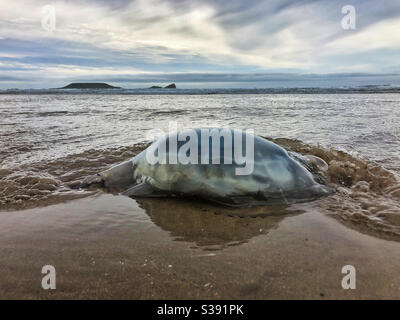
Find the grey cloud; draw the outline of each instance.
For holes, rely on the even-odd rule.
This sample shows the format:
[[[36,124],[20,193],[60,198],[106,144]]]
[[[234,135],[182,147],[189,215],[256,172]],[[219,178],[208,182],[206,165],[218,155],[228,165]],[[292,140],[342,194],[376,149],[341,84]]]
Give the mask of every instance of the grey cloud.
[[[105,76],[107,80],[116,82],[133,83],[164,82],[210,82],[214,83],[223,82],[252,82],[297,81],[303,80],[306,81],[310,80],[317,81],[321,79],[354,78],[354,77],[367,78],[372,78],[392,76],[400,77],[398,73],[387,74],[351,73],[319,74],[304,74],[282,73],[211,73],[169,73],[165,74],[156,74],[136,75],[131,77]],[[93,80],[93,78],[85,77],[86,80]]]
[[[24,79],[12,76],[4,76],[0,75],[0,82],[20,82],[24,81]]]

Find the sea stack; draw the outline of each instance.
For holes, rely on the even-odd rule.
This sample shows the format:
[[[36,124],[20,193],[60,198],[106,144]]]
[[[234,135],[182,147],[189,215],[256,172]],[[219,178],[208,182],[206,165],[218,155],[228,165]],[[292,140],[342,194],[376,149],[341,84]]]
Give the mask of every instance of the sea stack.
[[[152,85],[154,86],[149,87],[149,89],[165,89],[163,88],[170,89],[176,89],[176,87],[175,83],[172,83],[164,87],[160,86]]]

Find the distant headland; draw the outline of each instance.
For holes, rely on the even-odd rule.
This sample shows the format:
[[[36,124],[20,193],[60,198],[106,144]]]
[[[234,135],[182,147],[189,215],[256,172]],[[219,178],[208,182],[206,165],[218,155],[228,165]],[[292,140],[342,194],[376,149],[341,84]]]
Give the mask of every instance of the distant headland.
[[[56,89],[121,89],[121,87],[112,86],[106,83],[70,83],[69,85],[59,88]]]
[[[106,83],[71,83],[63,87],[57,88],[54,89],[122,89],[121,87],[113,86]],[[164,87],[160,86],[152,86],[148,88],[150,89],[176,89],[176,83],[172,83]]]

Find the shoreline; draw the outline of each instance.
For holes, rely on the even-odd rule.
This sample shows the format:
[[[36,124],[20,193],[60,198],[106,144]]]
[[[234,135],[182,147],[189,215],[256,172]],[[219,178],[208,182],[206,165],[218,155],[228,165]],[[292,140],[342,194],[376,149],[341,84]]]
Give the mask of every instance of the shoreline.
[[[247,94],[251,95],[274,94],[300,94],[304,95],[321,94],[395,94],[400,93],[400,87],[395,86],[391,87],[371,86],[373,87],[350,87],[346,88],[324,87],[306,87],[302,88],[298,87],[288,88],[256,88],[248,89],[244,88],[230,89],[219,88],[215,89],[185,89],[179,88],[173,89],[163,88],[157,89],[143,88],[123,89],[125,88],[101,89],[4,89],[0,90],[0,95],[71,95],[75,94],[82,95],[147,95],[197,95],[240,95]]]

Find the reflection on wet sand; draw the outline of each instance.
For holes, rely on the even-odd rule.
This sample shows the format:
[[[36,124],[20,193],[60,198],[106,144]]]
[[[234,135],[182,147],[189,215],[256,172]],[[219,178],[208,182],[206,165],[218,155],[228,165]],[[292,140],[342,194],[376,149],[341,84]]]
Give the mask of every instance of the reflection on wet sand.
[[[294,205],[288,208],[251,208],[242,210],[221,208],[194,201],[191,209],[185,200],[171,199],[148,199],[136,201],[124,196],[116,196],[100,192],[93,196],[49,206],[18,211],[2,211],[0,229],[0,299],[250,299],[399,298],[400,278],[394,276],[400,267],[400,248],[397,242],[376,239],[347,228],[318,210],[319,201],[309,204]],[[348,264],[357,267],[357,290],[343,290],[340,284],[342,279],[341,267]],[[57,290],[43,290],[41,286],[43,265],[54,265],[57,271]],[[301,215],[294,208],[306,210]],[[211,248],[218,251],[203,251]]]
[[[196,247],[201,247],[206,250],[219,250],[226,247],[238,245],[247,242],[252,238],[259,235],[268,233],[271,229],[275,229],[284,218],[288,216],[302,213],[305,211],[299,209],[295,210],[283,205],[246,208],[229,208],[217,206],[197,201],[181,199],[143,199],[135,199],[140,207],[144,209],[154,223],[165,231],[169,232],[172,238],[177,241],[182,241],[194,243]]]

